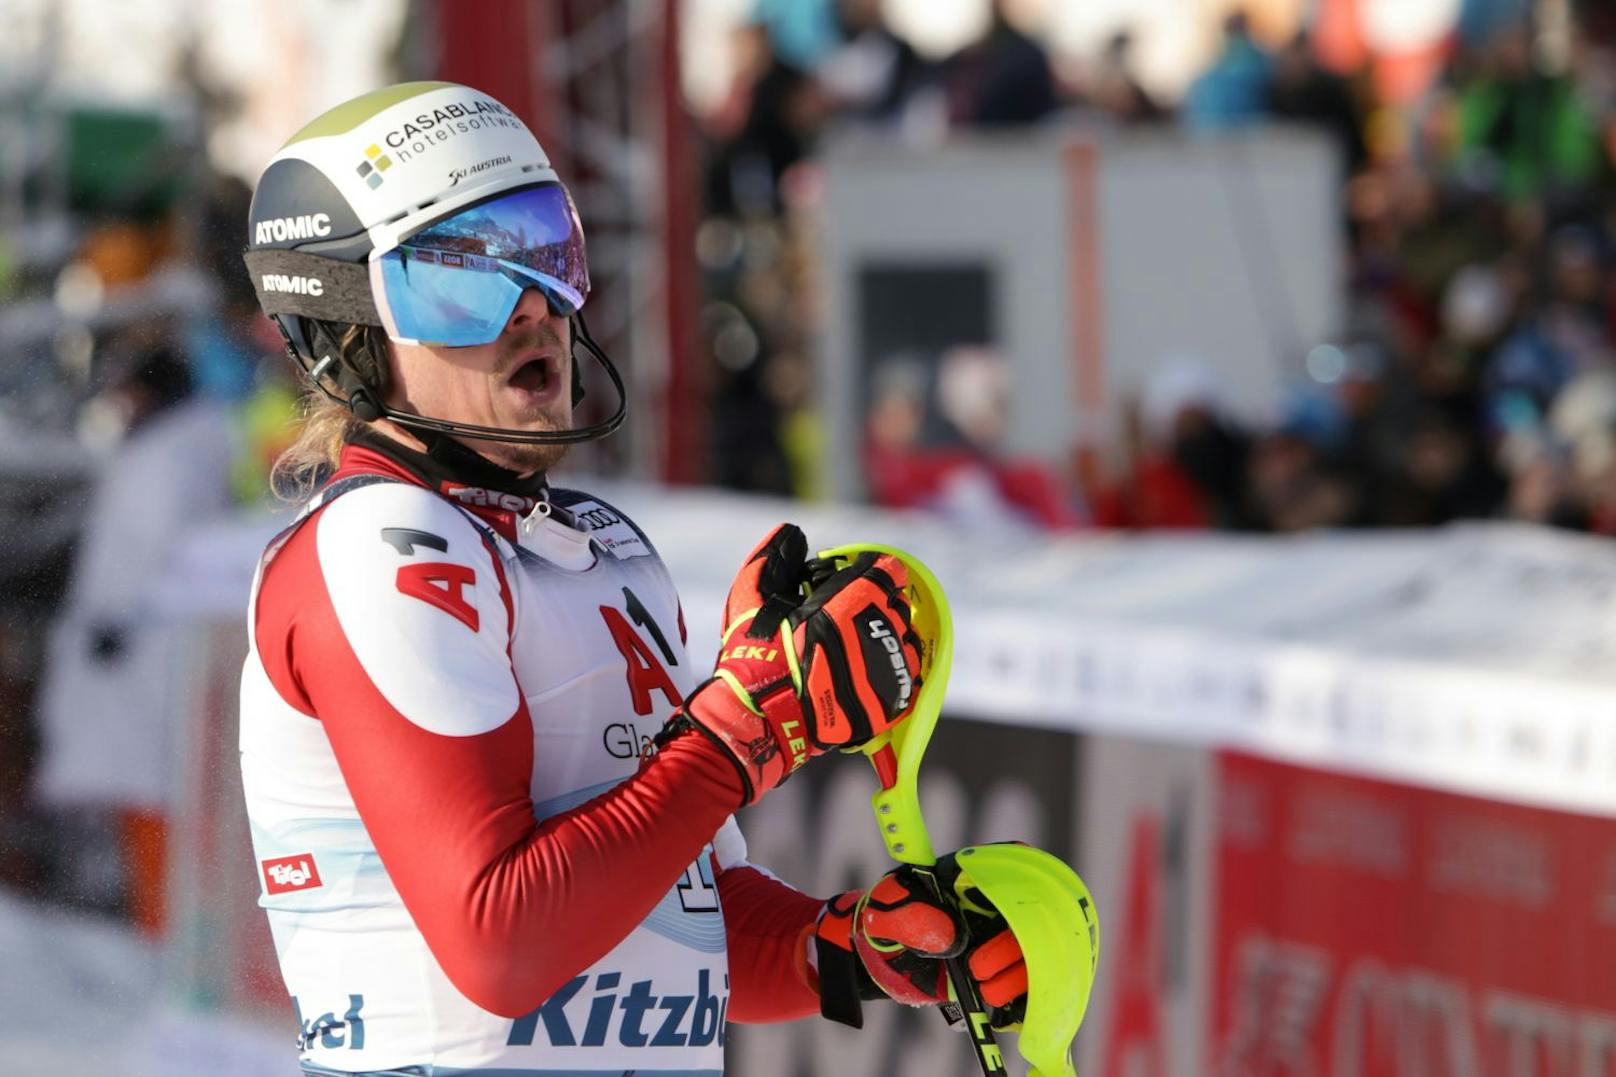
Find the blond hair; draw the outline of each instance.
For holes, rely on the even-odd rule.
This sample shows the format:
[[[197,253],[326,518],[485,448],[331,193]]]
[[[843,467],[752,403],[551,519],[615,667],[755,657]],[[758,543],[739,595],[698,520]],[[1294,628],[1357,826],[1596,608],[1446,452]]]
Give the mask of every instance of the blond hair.
[[[275,460],[270,473],[271,488],[277,498],[288,501],[305,501],[337,468],[343,448],[367,425],[355,417],[345,404],[311,383],[306,389],[302,404],[303,416],[297,437]],[[338,360],[352,369],[377,371],[385,384],[386,358],[386,339],[379,329],[367,326],[315,323],[335,344]],[[321,379],[326,389],[337,393],[337,386],[328,375]]]

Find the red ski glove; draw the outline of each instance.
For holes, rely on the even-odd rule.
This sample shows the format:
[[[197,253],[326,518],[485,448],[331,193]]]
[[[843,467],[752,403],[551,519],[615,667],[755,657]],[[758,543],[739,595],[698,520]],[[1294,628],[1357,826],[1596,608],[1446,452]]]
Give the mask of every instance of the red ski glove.
[[[888,997],[909,1005],[936,1005],[950,1000],[946,959],[964,954],[969,972],[979,987],[994,1028],[1016,1029],[1025,1016],[1028,985],[1027,970],[1019,943],[998,911],[972,886],[957,887],[961,873],[952,853],[930,869],[902,866],[884,876],[867,891],[849,891],[829,901],[814,930],[823,1016],[856,1027],[862,1027],[861,1000]],[[943,893],[959,901],[954,909],[936,901],[920,872],[932,871]]]
[[[723,645],[713,677],[695,690],[659,736],[660,741],[693,726],[715,741],[734,762],[745,784],[745,803],[753,803],[818,753],[862,745],[906,716],[918,691],[921,643],[910,623],[910,609],[903,594],[908,571],[896,557],[868,553],[817,583],[805,602],[804,587],[809,581],[806,540],[799,528],[783,524],[755,549],[733,584],[726,603]]]

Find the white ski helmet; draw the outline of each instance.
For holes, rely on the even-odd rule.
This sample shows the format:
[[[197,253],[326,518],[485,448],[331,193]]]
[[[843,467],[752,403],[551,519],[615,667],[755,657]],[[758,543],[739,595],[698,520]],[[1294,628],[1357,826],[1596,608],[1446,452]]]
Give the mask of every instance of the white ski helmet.
[[[481,91],[448,82],[410,82],[375,90],[324,112],[294,135],[273,158],[260,179],[251,205],[245,260],[262,307],[281,329],[289,352],[317,389],[346,405],[363,421],[384,417],[417,431],[521,443],[566,443],[603,437],[621,425],[626,405],[620,375],[589,335],[580,313],[589,290],[583,233],[570,197],[535,137],[510,109]],[[582,396],[575,351],[580,345],[604,368],[617,391],[618,405],[611,418],[588,427],[563,431],[529,431],[477,426],[396,411],[382,402],[386,370],[381,355],[343,353],[327,328],[333,324],[379,327],[395,340],[446,345],[487,343],[499,335],[523,289],[539,287],[556,312],[573,319],[575,401]]]

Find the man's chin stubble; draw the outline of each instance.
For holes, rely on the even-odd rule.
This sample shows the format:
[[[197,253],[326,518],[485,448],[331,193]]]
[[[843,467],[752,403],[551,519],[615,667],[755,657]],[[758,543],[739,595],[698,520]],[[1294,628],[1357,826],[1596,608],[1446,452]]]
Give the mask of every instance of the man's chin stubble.
[[[502,465],[523,474],[540,471],[547,471],[558,465],[571,449],[569,444],[549,445],[505,442],[498,445],[498,454]],[[531,416],[526,422],[519,420],[511,424],[512,428],[531,430],[558,431],[570,429],[574,423],[570,414],[560,421],[547,412]]]
[[[547,472],[558,466],[567,454],[571,446],[566,444],[554,445],[525,445],[505,444],[507,458],[510,462],[506,466],[523,474],[541,471]]]

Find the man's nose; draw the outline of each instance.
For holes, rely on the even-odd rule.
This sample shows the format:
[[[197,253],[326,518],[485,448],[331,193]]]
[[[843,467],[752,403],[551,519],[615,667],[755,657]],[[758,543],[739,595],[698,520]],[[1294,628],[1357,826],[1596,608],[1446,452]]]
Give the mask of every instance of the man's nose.
[[[523,291],[507,323],[506,330],[524,328],[542,324],[552,315],[549,303],[542,290],[536,287],[530,287]]]

